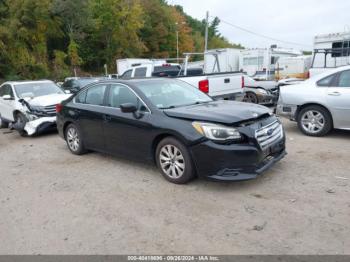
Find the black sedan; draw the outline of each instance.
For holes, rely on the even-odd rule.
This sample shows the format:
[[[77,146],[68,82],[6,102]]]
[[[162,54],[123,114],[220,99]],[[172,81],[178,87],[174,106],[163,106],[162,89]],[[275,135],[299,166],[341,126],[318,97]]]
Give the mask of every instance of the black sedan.
[[[57,123],[60,136],[66,140],[68,147],[73,154],[81,155],[88,150],[93,150],[136,159],[154,161],[165,178],[171,182],[180,184],[185,183],[197,176],[214,180],[229,181],[246,180],[253,179],[285,156],[285,138],[283,128],[278,118],[270,112],[268,108],[258,105],[228,101],[215,101],[194,87],[179,80],[163,79],[124,80],[109,80],[89,85],[74,96],[57,106]]]

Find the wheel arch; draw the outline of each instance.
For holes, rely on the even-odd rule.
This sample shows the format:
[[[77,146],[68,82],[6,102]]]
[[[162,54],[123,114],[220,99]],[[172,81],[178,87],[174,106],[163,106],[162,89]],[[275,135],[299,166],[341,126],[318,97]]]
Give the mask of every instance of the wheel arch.
[[[71,124],[74,124],[72,123],[74,122],[69,120],[65,122],[63,126],[63,134],[65,140],[66,138],[66,131],[67,127]]]
[[[152,158],[153,162],[156,163],[156,152],[158,144],[164,139],[168,137],[170,137],[174,138],[178,140],[185,145],[186,145],[185,141],[184,140],[180,135],[170,132],[165,132],[160,134],[159,134],[153,139],[152,144],[151,150]]]
[[[13,117],[15,121],[16,119],[17,114],[22,114],[24,113],[17,109],[13,111]]]
[[[334,121],[333,116],[331,112],[328,108],[328,107],[320,103],[314,102],[310,102],[308,103],[304,103],[304,104],[297,107],[297,110],[295,114],[295,118],[298,119],[299,113],[305,108],[311,106],[317,106],[321,107],[326,110],[329,114],[331,118],[332,123],[331,123],[333,128],[334,124]]]

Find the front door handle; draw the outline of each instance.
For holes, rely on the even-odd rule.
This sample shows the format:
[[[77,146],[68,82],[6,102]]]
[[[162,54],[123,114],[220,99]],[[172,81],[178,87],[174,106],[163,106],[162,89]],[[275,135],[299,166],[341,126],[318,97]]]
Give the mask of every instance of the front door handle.
[[[105,122],[108,122],[112,120],[112,117],[109,115],[104,115],[103,118]]]
[[[329,96],[341,96],[341,93],[339,92],[336,91],[328,93]]]

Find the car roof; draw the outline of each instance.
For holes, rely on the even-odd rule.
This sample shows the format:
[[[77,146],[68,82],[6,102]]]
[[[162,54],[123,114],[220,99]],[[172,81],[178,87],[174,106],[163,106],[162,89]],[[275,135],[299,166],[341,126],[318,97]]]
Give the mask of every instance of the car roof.
[[[315,82],[326,77],[339,72],[343,71],[350,70],[350,65],[346,65],[348,66],[343,66],[329,70],[326,70],[325,72],[318,74],[308,80]]]
[[[15,85],[22,84],[38,83],[51,83],[54,81],[48,80],[20,80],[16,81],[9,81],[2,83],[5,84]]]
[[[146,78],[128,79],[105,79],[99,80],[98,84],[99,83],[116,83],[129,84],[133,84],[143,82],[163,81],[178,81],[175,79],[171,78],[153,77],[151,78]]]

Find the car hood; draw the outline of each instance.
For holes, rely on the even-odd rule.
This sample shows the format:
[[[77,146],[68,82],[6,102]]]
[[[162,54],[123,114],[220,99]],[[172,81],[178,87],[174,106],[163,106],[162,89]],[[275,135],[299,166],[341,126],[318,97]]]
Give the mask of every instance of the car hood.
[[[171,109],[165,109],[164,112],[167,116],[172,117],[193,120],[210,122],[214,122],[226,124],[233,124],[247,121],[259,118],[265,115],[271,114],[272,112],[269,108],[262,106],[254,104],[231,101],[214,101],[212,102],[189,106],[180,107]]]
[[[26,100],[30,105],[35,106],[47,106],[54,105],[58,104],[64,100],[68,99],[71,95],[72,94],[52,94],[50,95],[42,96],[31,99]]]

